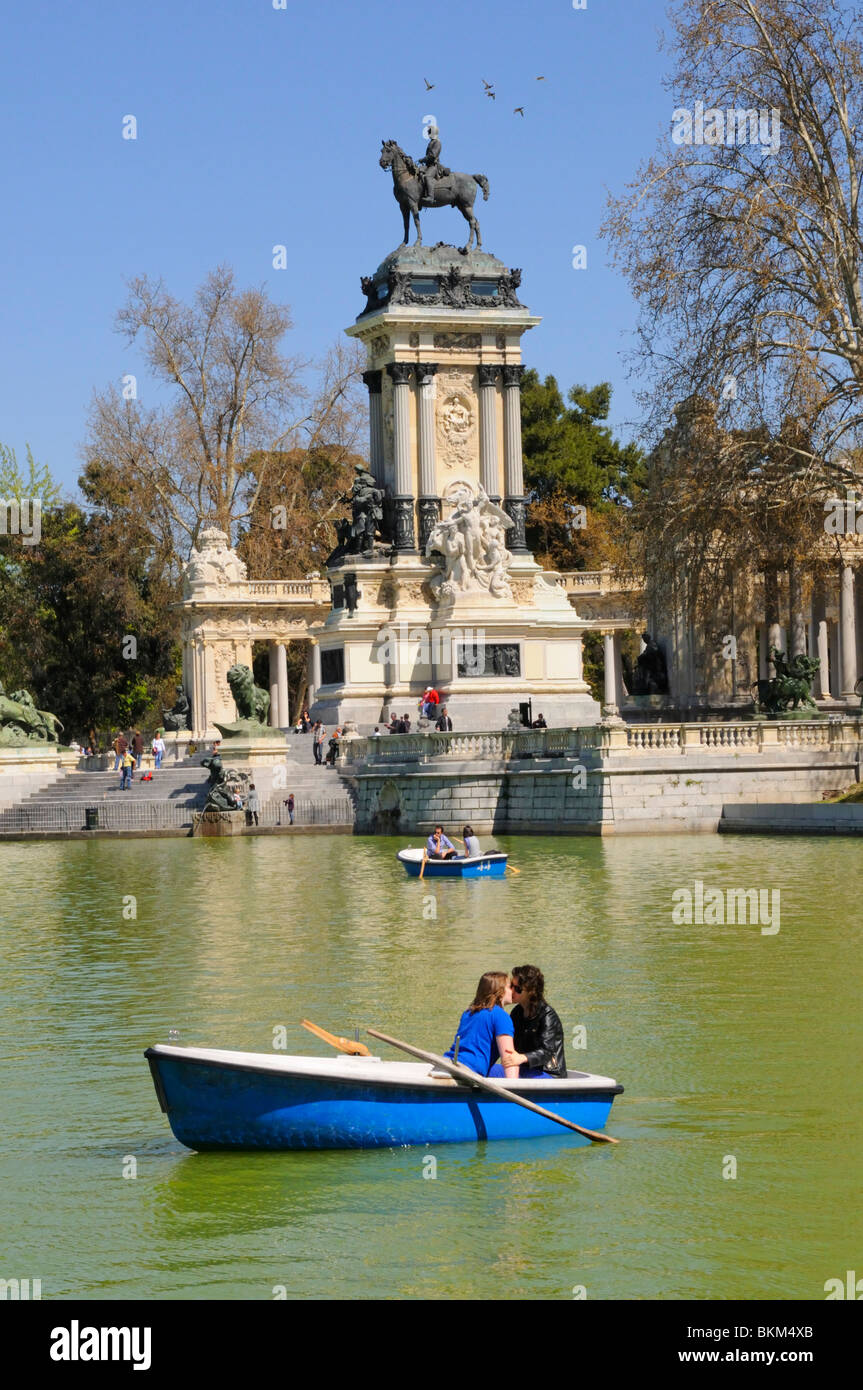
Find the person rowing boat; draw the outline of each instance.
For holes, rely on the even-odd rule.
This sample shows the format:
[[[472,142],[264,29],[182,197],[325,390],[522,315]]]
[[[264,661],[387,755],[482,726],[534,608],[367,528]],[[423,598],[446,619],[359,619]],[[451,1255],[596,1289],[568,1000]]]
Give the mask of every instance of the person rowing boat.
[[[453,844],[444,833],[442,825],[436,825],[426,844],[426,853],[429,859],[447,859],[457,857],[457,852]]]

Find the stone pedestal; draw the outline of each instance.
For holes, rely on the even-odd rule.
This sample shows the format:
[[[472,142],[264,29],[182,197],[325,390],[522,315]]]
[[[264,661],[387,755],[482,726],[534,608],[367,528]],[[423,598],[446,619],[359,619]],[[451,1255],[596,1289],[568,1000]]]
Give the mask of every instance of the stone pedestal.
[[[330,728],[352,719],[364,731],[394,715],[408,713],[415,729],[419,718],[418,702],[427,685],[437,688],[456,729],[503,729],[514,706],[531,701],[533,719],[542,714],[550,727],[589,725],[598,721],[599,709],[582,675],[582,636],[586,626],[572,607],[562,587],[528,557],[515,558],[508,571],[512,597],[496,599],[485,593],[466,593],[448,601],[436,601],[429,583],[437,572],[432,561],[402,557],[396,562],[351,560],[360,593],[356,611],[335,610],[315,634],[321,654],[322,677],[311,713]]]
[[[419,698],[429,684],[438,690],[456,729],[505,729],[513,707],[530,702],[532,719],[542,714],[549,725],[592,724],[600,712],[582,675],[582,635],[586,627],[554,575],[544,575],[526,550],[520,402],[522,334],[540,322],[519,299],[520,274],[487,253],[440,246],[398,248],[362,284],[368,303],[347,331],[367,347],[371,421],[370,466],[378,483],[387,490],[395,529],[393,557],[348,556],[329,570],[334,592],[342,595],[341,574],[354,571],[359,592],[355,611],[337,607],[312,634],[321,657],[312,715],[331,727],[352,719],[364,731],[406,712],[417,728]]]
[[[270,766],[284,762],[291,746],[284,739],[274,738],[242,738],[222,740],[219,751],[224,765],[239,768],[250,766]]]
[[[193,837],[226,837],[242,834],[246,823],[245,813],[242,809],[233,811],[210,811],[198,812],[193,815]]]

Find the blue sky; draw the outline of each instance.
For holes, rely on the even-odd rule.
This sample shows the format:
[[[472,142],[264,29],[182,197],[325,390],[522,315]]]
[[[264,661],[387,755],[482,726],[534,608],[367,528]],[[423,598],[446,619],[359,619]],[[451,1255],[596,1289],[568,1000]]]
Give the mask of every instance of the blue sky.
[[[624,436],[635,409],[621,354],[635,321],[634,303],[597,237],[608,189],[619,192],[670,125],[672,101],[660,86],[665,60],[656,48],[664,8],[655,0],[587,0],[587,9],[573,10],[572,0],[439,0],[428,6],[372,0],[286,0],[286,9],[273,9],[273,0],[150,0],[137,6],[98,0],[69,5],[14,0],[5,7],[0,65],[3,210],[0,226],[0,439],[23,455],[26,442],[68,490],[74,490],[91,391],[137,370],[141,398],[149,394],[139,359],[112,329],[130,275],[162,276],[174,295],[187,298],[209,269],[222,262],[233,264],[240,284],[266,284],[273,297],[291,306],[295,326],[285,348],[307,357],[321,355],[364,305],[358,284],[402,238],[390,176],[378,167],[381,139],[393,138],[417,157],[424,151],[423,117],[436,115],[447,165],[489,177],[492,198],[479,207],[485,249],[523,270],[521,297],[544,322],[524,339],[525,360],[564,384],[612,381],[612,421]],[[424,238],[462,243],[464,223],[456,210],[425,214]],[[272,247],[287,246],[288,269],[273,270]],[[572,246],[587,246],[587,269],[572,269]],[[122,139],[123,117],[137,118],[137,140]],[[483,96],[482,78],[494,83],[496,101]]]

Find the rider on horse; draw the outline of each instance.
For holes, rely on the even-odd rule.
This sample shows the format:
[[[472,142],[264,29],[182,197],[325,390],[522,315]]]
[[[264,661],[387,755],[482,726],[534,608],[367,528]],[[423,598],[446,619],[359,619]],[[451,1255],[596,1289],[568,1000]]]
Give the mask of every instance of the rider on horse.
[[[448,175],[451,171],[439,163],[439,158],[441,151],[441,143],[438,138],[439,132],[438,128],[432,124],[429,128],[429,137],[425,157],[419,160],[418,164],[423,167],[422,177],[424,188],[424,195],[430,205],[434,205],[434,181]]]

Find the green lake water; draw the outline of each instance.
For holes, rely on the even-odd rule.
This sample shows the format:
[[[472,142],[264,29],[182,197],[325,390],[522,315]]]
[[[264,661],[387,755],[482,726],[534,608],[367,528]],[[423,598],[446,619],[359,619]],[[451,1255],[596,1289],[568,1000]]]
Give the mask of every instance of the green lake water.
[[[824,1281],[863,1269],[860,1211],[863,1048],[860,995],[863,853],[857,840],[743,837],[499,838],[522,871],[501,883],[408,881],[393,855],[405,841],[324,835],[215,841],[143,840],[0,845],[1,1278],[41,1278],[43,1298],[269,1299],[280,1285],[289,1297],[569,1299],[580,1285],[589,1299],[824,1299]],[[188,1044],[269,1051],[279,1024],[288,1029],[288,1051],[331,1054],[298,1025],[304,1015],[339,1033],[370,1025],[442,1052],[481,972],[527,962],[540,963],[569,1040],[577,1024],[586,1028],[587,1049],[567,1048],[569,1066],[609,1074],[625,1085],[608,1122],[621,1145],[580,1147],[565,1134],[539,1141],[438,1146],[433,1180],[422,1149],[270,1154],[192,1154],[176,1143],[158,1105],[143,1050],[176,1030]],[[765,935],[758,926],[675,925],[671,893],[698,880],[714,886],[781,890],[781,930]],[[127,894],[137,899],[137,918],[122,916]]]

